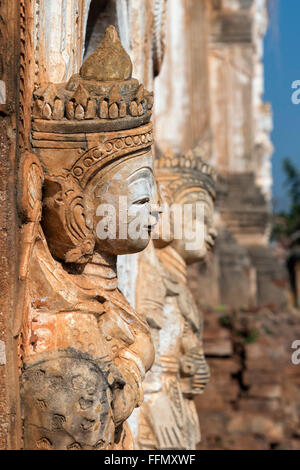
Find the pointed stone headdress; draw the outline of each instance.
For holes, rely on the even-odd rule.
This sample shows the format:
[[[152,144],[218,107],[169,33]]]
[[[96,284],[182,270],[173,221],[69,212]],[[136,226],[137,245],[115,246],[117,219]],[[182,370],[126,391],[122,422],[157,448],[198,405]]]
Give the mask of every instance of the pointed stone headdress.
[[[132,77],[132,64],[129,56],[122,46],[114,26],[108,26],[103,40],[97,48],[84,62],[79,73],[72,76],[68,83],[56,84],[51,83],[35,91],[33,99],[32,144],[39,155],[46,174],[55,174],[69,172],[83,188],[100,168],[135,151],[152,146],[152,126],[150,122],[153,99],[153,94],[146,91],[141,83]]]

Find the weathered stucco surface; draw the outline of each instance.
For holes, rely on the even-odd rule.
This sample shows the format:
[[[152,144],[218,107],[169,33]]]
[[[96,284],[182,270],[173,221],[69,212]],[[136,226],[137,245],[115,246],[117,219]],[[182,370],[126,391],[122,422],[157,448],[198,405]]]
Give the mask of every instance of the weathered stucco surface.
[[[61,204],[60,198],[54,198],[49,182],[50,173],[57,172],[64,158],[73,172],[71,161],[88,151],[94,162],[98,154],[92,155],[91,146],[104,142],[107,131],[113,132],[112,141],[117,148],[130,142],[141,148],[155,139],[157,157],[167,153],[174,160],[192,148],[218,172],[215,221],[220,236],[213,254],[189,270],[189,282],[199,306],[199,319],[204,311],[207,327],[204,344],[212,369],[211,385],[197,403],[202,428],[203,448],[261,446],[265,448],[288,445],[284,435],[290,436],[290,447],[298,446],[296,414],[298,382],[292,367],[285,368],[287,353],[283,351],[297,322],[289,313],[276,320],[276,312],[285,309],[288,301],[286,273],[269,246],[271,185],[272,117],[270,105],[263,102],[263,40],[268,21],[267,0],[22,0],[1,3],[0,74],[0,252],[2,261],[0,267],[1,290],[0,309],[0,448],[18,448],[23,447],[20,416],[19,379],[21,360],[52,348],[53,344],[81,348],[83,353],[94,353],[92,346],[99,343],[95,317],[71,333],[64,323],[79,321],[74,313],[61,313],[57,322],[44,315],[44,295],[39,290],[29,312],[26,281],[30,272],[32,286],[40,286],[39,259],[68,286],[64,292],[75,292],[79,311],[86,300],[83,287],[73,286],[74,272],[63,275],[65,258],[60,263],[61,247],[53,236],[58,229],[43,221],[46,238],[30,229],[40,225],[39,204],[27,213],[23,200],[16,202],[28,182],[35,182],[27,195],[31,201],[39,187],[38,162],[27,150],[38,154],[47,178],[48,211]],[[117,301],[126,303],[126,315],[134,316],[133,308],[139,304],[147,275],[140,275],[150,255],[143,253],[118,256],[118,260],[96,259],[80,279],[90,279],[97,272],[105,272],[105,281],[116,293],[117,283],[122,293]],[[123,55],[124,70],[99,70],[98,60],[83,67],[81,78],[77,75],[83,62],[97,47],[109,25],[115,26],[124,48],[132,60],[133,74],[150,92],[155,91],[154,116],[154,135],[147,126],[153,101],[152,94],[130,81],[134,94],[120,92],[118,72],[127,74],[128,57]],[[141,380],[151,361],[149,332],[146,324],[137,322],[146,335],[128,332],[123,318],[128,362],[134,355],[138,371],[133,364],[128,377],[122,368],[126,383],[131,383],[130,373],[135,374],[139,389],[114,418],[117,428],[126,420],[135,404],[142,403]],[[179,300],[190,298],[189,286],[176,268],[170,278],[175,275],[178,290],[160,304],[166,322],[158,335],[147,312],[157,349],[181,336],[182,311]],[[129,418],[133,439],[126,423],[117,437],[109,427],[104,445],[128,448],[142,439],[139,424],[142,415],[137,408]],[[117,87],[106,87],[107,96],[91,93],[85,80],[95,68],[103,82],[105,73],[117,80]],[[26,421],[31,422],[32,393],[40,393],[35,387],[35,371],[29,367],[23,378]],[[77,261],[92,254],[91,242],[79,244],[68,248],[68,260]],[[25,446],[53,447],[50,437],[26,433]],[[145,389],[148,405],[153,389],[163,381],[154,366]],[[112,350],[124,336],[115,325],[115,333],[104,336]],[[123,397],[118,377],[113,383],[113,399],[120,403]],[[61,290],[57,279],[48,275],[46,285],[56,293]],[[168,445],[195,446],[196,436],[184,436],[183,442]],[[106,392],[111,377],[105,373],[96,374]],[[81,385],[75,380],[76,393],[90,376],[91,370],[83,369]],[[73,449],[85,445],[104,446],[103,442],[87,443],[68,442]],[[90,138],[100,120],[105,135]],[[152,251],[153,271],[164,263]],[[60,433],[64,422],[57,415],[52,424]],[[67,357],[66,361],[74,360],[70,372],[86,357]],[[164,270],[178,259],[172,249]],[[64,370],[62,358],[51,357],[58,369]],[[30,265],[30,242],[35,248],[33,255],[36,265]],[[153,289],[152,299],[155,304],[162,292]],[[230,315],[241,309],[249,309],[239,318]],[[260,330],[260,339],[251,343],[255,329]],[[24,158],[36,168],[32,173],[24,164]],[[146,132],[135,132],[136,125],[146,125]],[[169,374],[173,362],[161,362]],[[43,384],[44,398],[51,400],[51,394]],[[17,352],[16,338],[22,330],[23,335]],[[266,348],[275,354],[264,361]],[[222,319],[215,309],[216,305],[225,311]],[[279,358],[279,371],[275,370],[273,358]],[[66,375],[63,390],[73,378]],[[45,374],[50,377],[53,371],[45,366]],[[254,327],[250,318],[258,311]],[[282,339],[276,333],[282,328],[284,332]],[[118,122],[124,132],[113,127]],[[193,410],[196,434],[198,424]],[[189,301],[190,311],[197,312]],[[176,316],[178,329],[173,329]],[[72,124],[72,134],[66,129]],[[142,337],[142,343],[132,347]]]
[[[0,271],[0,288],[1,292],[0,303],[0,435],[0,449],[6,449],[19,448],[21,441],[18,374],[18,361],[15,341],[12,334],[12,328],[16,303],[16,277],[18,250],[16,202],[16,179],[18,135],[17,115],[19,104],[19,98],[18,93],[20,40],[19,29],[19,2],[13,1],[8,3],[3,1],[0,6],[1,25],[0,32],[1,79],[5,85],[5,98],[0,106],[0,199],[1,203],[0,220],[0,252],[1,256]]]

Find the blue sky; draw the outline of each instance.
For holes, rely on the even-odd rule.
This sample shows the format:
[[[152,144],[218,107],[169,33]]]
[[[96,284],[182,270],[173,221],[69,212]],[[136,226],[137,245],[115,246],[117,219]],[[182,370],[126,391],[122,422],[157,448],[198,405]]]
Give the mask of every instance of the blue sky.
[[[300,170],[300,105],[293,105],[291,99],[293,91],[290,86],[294,80],[300,80],[300,0],[277,0],[277,7],[272,14],[271,21],[265,40],[265,52],[264,56],[265,74],[265,94],[264,99],[272,104],[274,119],[274,130],[272,134],[272,140],[275,150],[273,157],[273,175],[274,181],[273,192],[276,208],[284,209],[289,207],[284,184],[284,176],[282,170],[282,160],[288,155]]]

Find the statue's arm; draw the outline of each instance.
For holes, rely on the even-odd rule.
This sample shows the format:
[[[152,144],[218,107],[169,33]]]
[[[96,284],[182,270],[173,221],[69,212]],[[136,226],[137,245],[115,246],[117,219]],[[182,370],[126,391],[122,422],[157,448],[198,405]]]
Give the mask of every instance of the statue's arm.
[[[117,426],[129,417],[135,407],[140,406],[143,400],[143,394],[142,383],[146,373],[151,367],[154,361],[154,347],[149,330],[142,329],[136,330],[134,343],[122,350],[114,361],[125,382],[125,385],[115,389],[114,394],[114,414],[115,422]]]

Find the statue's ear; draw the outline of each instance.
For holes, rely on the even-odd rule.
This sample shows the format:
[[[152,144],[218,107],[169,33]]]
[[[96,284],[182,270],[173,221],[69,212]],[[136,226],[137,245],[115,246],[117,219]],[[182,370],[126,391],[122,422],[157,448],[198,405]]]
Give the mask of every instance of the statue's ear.
[[[19,184],[18,191],[18,207],[19,213],[24,223],[31,221],[33,222],[41,215],[37,213],[40,212],[42,197],[42,188],[44,180],[44,173],[40,162],[36,155],[29,152],[24,152],[21,157],[19,168],[19,176],[18,180]]]
[[[50,251],[56,258],[68,263],[86,263],[92,256],[94,249],[95,241],[93,231],[86,225],[86,210],[84,200],[85,195],[78,183],[69,175],[63,175],[57,176],[45,176],[43,195],[43,211],[42,226]]]

